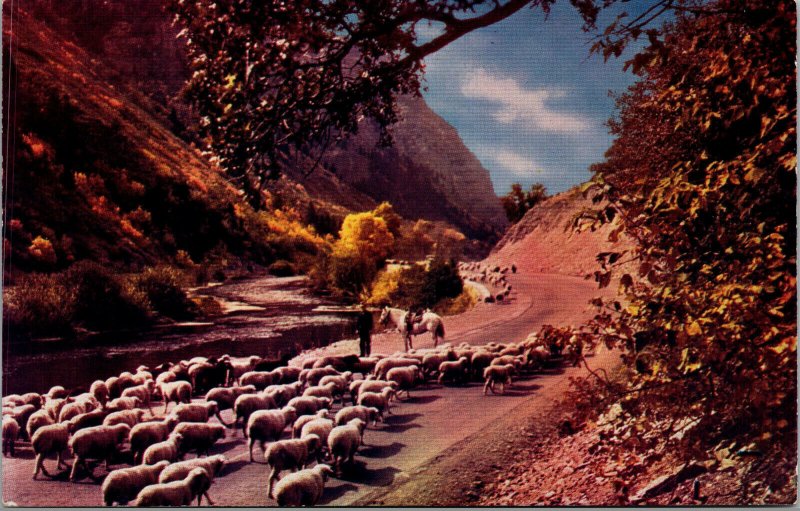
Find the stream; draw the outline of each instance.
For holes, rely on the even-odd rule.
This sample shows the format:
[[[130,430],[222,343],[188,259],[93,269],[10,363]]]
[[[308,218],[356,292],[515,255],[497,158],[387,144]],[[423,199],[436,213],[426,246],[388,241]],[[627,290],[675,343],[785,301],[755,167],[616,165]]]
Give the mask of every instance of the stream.
[[[250,356],[275,357],[325,345],[345,338],[354,337],[354,315],[345,311],[339,302],[312,294],[305,277],[283,277],[261,276],[227,282],[194,290],[194,296],[209,296],[218,301],[224,313],[210,322],[181,323],[135,332],[119,332],[103,335],[81,343],[53,342],[38,342],[28,349],[6,345],[3,349],[3,394],[31,392],[45,392],[55,385],[71,388],[88,386],[94,380],[107,378],[125,371],[134,372],[138,365],[154,366],[167,361],[173,362],[198,356],[218,356],[226,353],[232,356]]]

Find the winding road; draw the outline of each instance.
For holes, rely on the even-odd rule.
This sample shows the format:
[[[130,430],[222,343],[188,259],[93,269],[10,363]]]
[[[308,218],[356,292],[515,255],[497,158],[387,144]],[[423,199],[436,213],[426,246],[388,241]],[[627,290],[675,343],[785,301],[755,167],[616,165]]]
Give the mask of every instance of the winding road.
[[[448,457],[471,456],[467,449],[480,449],[483,456],[491,454],[478,442],[469,440],[489,431],[489,426],[502,429],[534,416],[541,420],[556,420],[540,413],[564,395],[570,377],[586,373],[583,368],[556,368],[516,382],[504,395],[483,396],[481,385],[477,383],[464,387],[443,387],[435,383],[419,387],[410,398],[393,404],[392,413],[376,430],[370,427],[354,464],[342,476],[328,480],[321,504],[335,506],[388,504],[397,505],[423,505],[438,501],[424,491],[437,491],[429,485],[424,488],[415,487],[415,481],[431,481],[428,468]],[[446,320],[446,340],[454,344],[465,342],[473,345],[521,340],[544,324],[562,325],[577,324],[591,316],[590,298],[598,294],[595,284],[576,277],[544,274],[515,275],[508,278],[513,287],[510,299],[503,303],[478,305],[472,310]],[[18,458],[3,458],[3,500],[26,506],[96,506],[102,504],[99,483],[90,479],[70,484],[62,473],[53,480],[32,481],[33,453],[26,443],[17,449]],[[267,506],[276,504],[266,494],[267,467],[262,463],[261,453],[256,453],[256,463],[250,463],[240,429],[215,445],[215,452],[224,454],[230,460],[210,491],[214,504],[228,506]],[[373,352],[391,353],[403,347],[401,337],[392,331],[373,336]],[[612,368],[620,360],[616,353],[599,350],[588,362],[594,367]],[[326,352],[349,352],[357,349],[356,341],[343,341],[326,348]],[[413,344],[418,348],[430,347],[432,342],[428,336],[418,336]]]

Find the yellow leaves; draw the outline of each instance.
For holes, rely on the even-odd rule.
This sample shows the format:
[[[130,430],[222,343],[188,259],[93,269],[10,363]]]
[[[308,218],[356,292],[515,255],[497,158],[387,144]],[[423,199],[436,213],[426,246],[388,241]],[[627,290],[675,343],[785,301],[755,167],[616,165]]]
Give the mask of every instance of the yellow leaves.
[[[387,257],[394,242],[394,237],[389,230],[384,219],[371,212],[349,214],[344,221],[340,233],[340,238],[336,245],[336,249],[341,252],[354,252],[365,258],[376,262]]]
[[[626,308],[626,313],[627,311],[630,315],[635,316],[639,314],[640,308],[639,306],[631,304],[627,307]]]
[[[783,338],[776,346],[769,347],[770,349],[777,354],[781,354],[785,351],[789,350],[790,354],[796,351],[796,346],[797,338],[793,336]]]
[[[693,321],[688,325],[686,326],[685,331],[687,335],[692,336],[698,336],[703,334],[703,331],[700,325],[697,321]]]
[[[236,82],[236,75],[234,74],[230,74],[225,77],[225,82],[224,87],[227,89],[232,89],[234,86]]]

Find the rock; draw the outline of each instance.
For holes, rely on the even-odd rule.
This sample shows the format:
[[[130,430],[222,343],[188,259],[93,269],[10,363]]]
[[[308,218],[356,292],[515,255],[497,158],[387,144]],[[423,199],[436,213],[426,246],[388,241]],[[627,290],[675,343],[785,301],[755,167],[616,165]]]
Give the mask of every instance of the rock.
[[[663,493],[673,490],[679,484],[691,478],[693,478],[707,471],[706,465],[693,462],[681,466],[671,474],[667,475],[661,476],[653,480],[636,494],[631,500],[635,502],[648,499]]]

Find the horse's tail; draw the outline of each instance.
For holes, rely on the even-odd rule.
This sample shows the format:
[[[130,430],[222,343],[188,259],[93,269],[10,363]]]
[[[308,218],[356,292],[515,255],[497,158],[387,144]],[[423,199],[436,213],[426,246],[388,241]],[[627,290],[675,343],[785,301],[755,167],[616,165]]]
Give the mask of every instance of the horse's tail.
[[[439,337],[444,338],[445,336],[445,330],[444,325],[442,321],[440,321],[436,329],[436,335]]]

